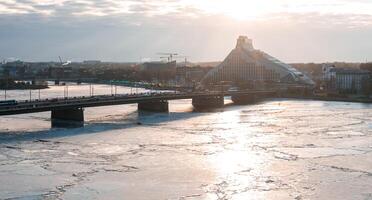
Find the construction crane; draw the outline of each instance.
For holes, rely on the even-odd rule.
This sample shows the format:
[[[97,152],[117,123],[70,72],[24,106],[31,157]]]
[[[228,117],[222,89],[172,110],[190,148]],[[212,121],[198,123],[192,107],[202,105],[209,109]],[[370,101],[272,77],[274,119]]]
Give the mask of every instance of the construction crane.
[[[70,61],[66,61],[64,64],[61,57],[59,56],[58,55],[61,65],[61,66],[65,66],[70,64],[72,62]]]
[[[167,59],[168,57],[168,62],[172,62],[173,61],[173,57],[178,55],[178,53],[156,53],[159,55],[168,55]]]
[[[60,56],[58,56],[60,61],[61,65],[63,65],[63,62]]]
[[[187,58],[188,60],[189,56],[176,56],[173,58],[184,58],[185,66],[187,65]]]

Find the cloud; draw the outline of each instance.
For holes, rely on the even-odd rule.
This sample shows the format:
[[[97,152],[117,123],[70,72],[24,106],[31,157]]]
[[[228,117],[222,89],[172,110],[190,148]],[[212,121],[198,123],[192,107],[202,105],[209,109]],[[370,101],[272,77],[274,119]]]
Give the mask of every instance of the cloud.
[[[0,15],[19,15],[32,14],[47,15],[62,16],[60,15],[69,16],[75,16],[80,17],[83,15],[90,16],[88,15],[97,16],[108,16],[122,14],[134,14],[157,15],[163,15],[178,12],[184,7],[179,4],[180,2],[176,0],[156,0],[152,1],[140,0],[126,0],[122,1],[114,0],[94,0],[92,1],[86,0],[17,0],[5,0],[0,2]]]
[[[264,1],[256,0],[160,0],[4,0],[0,2],[0,15],[19,15],[32,14],[62,16],[74,16],[81,17],[82,15],[105,16],[109,16],[121,14],[141,14],[151,16],[174,14],[196,15],[213,15],[218,14],[225,15],[247,13],[254,13],[260,17],[276,15],[277,13],[298,14],[314,13],[329,14],[335,14],[368,15],[372,15],[372,3],[368,0],[350,1],[352,0],[331,0],[327,1],[319,0],[266,0]]]
[[[278,13],[277,15],[273,16],[267,18],[266,21],[275,22],[283,24],[290,24],[300,26],[315,26],[325,28],[333,28],[338,26],[348,28],[361,28],[365,27],[372,26],[372,15],[366,14],[337,14],[327,13],[314,12],[310,13]]]
[[[368,0],[331,0],[327,1],[319,0],[268,0],[264,1],[256,0],[153,0],[4,0],[0,2],[0,19],[4,19],[5,16],[25,18],[29,21],[38,17],[44,20],[50,20],[65,21],[69,19],[73,21],[77,21],[90,20],[95,17],[120,18],[124,19],[128,16],[139,16],[138,20],[144,17],[194,17],[214,16],[218,15],[235,18],[245,21],[250,20],[271,20],[278,17],[297,22],[301,20],[309,21],[314,17],[324,16],[320,23],[324,21],[330,21],[334,24],[347,24],[351,27],[370,25],[370,19],[372,15],[372,3]],[[319,23],[317,20],[312,23]]]
[[[372,55],[372,43],[366,42],[372,33],[372,11],[368,12],[371,8],[372,3],[368,1],[336,0],[330,0],[326,2],[318,0],[265,0],[149,0],[1,0],[0,5],[0,53],[2,57],[16,57],[26,60],[53,60],[61,56],[69,60],[99,59],[111,61],[138,61],[139,57],[149,57],[156,58],[155,53],[161,51],[173,51],[189,56],[191,60],[221,60],[233,47],[237,36],[243,34],[253,38],[256,46],[288,62],[298,61],[357,60],[364,60]],[[255,13],[254,16],[232,15],[234,10],[240,6],[237,10],[243,13]],[[241,2],[249,6],[228,5]],[[252,10],[252,12],[246,12],[246,8]]]

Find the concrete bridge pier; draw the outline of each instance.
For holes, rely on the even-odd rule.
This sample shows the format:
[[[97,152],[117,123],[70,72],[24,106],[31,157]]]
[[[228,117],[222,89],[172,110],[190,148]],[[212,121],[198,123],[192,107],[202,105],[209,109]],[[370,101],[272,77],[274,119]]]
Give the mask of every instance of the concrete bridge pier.
[[[138,110],[143,111],[160,112],[168,112],[169,110],[169,105],[168,101],[164,100],[157,100],[159,101],[154,101],[142,102],[138,103]]]
[[[250,94],[237,94],[239,95],[235,95],[231,96],[231,100],[236,104],[240,105],[251,104],[256,102],[260,100],[262,98],[258,95]]]
[[[204,109],[219,108],[224,106],[224,96],[220,95],[216,96],[207,96],[193,97],[192,100],[192,105],[193,105],[195,109]]]
[[[52,110],[51,115],[52,128],[53,127],[80,127],[84,126],[84,109],[82,108],[73,108],[69,109],[60,109]]]

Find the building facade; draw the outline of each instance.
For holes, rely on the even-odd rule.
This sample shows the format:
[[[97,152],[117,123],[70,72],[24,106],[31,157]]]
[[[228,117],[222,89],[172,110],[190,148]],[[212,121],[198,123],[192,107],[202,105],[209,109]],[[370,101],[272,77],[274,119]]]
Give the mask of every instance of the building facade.
[[[146,62],[141,65],[140,70],[145,71],[176,71],[176,67],[177,65],[176,61],[171,61],[173,62]]]
[[[181,67],[177,67],[176,70],[176,80],[178,84],[187,86],[191,86],[197,82],[199,82],[204,76],[207,73],[205,69],[199,66],[190,67],[188,66],[183,66]]]
[[[301,72],[289,65],[284,63],[262,51],[254,49],[252,42],[253,41],[245,36],[240,36],[237,41],[237,45],[236,46],[221,64],[209,72],[203,79],[203,84],[211,84],[223,81],[236,82],[234,83],[251,82],[263,82],[286,83],[292,83],[308,85],[314,85],[313,81]]]
[[[176,68],[177,64],[175,60],[171,62],[147,62],[142,64],[139,68],[143,79],[148,81],[161,82],[168,81],[175,78],[176,74]]]
[[[355,69],[345,68],[337,68],[331,65],[323,65],[323,77],[327,93],[344,94],[364,94],[368,93],[370,85],[370,72],[366,70]]]

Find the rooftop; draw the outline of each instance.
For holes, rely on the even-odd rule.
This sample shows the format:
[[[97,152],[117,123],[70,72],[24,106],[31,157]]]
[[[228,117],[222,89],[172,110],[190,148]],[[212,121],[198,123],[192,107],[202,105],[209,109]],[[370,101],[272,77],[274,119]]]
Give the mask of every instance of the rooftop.
[[[333,68],[329,71],[338,73],[351,74],[367,74],[371,73],[367,70],[358,69],[346,68],[340,68],[334,67],[336,68]]]

